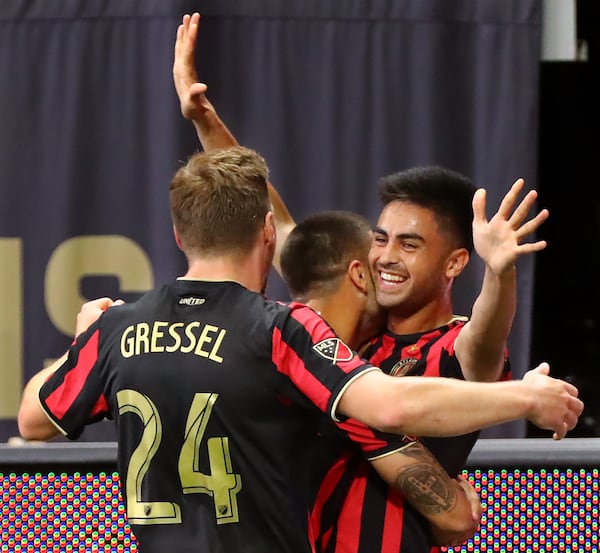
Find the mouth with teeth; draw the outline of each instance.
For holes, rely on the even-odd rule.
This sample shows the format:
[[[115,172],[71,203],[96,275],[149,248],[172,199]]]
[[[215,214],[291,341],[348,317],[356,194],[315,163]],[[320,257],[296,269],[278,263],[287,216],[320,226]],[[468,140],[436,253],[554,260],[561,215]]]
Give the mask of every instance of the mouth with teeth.
[[[407,277],[383,271],[379,271],[379,279],[381,287],[393,287],[403,283],[407,281]]]

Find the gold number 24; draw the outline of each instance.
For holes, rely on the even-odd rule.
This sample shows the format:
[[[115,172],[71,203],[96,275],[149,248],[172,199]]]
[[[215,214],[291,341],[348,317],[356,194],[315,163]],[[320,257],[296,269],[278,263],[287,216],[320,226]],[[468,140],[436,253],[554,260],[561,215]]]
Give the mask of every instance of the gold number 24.
[[[233,473],[228,437],[211,437],[206,440],[206,444],[211,473],[207,474],[200,471],[200,450],[207,424],[218,395],[211,393],[196,393],[188,413],[185,432],[184,442],[179,454],[178,469],[183,494],[203,493],[213,497],[217,524],[239,522],[237,495],[242,488],[241,475]],[[138,416],[143,424],[143,432],[140,442],[130,457],[126,475],[127,499],[127,514],[129,522],[137,524],[175,524],[181,522],[181,508],[177,503],[165,501],[146,501],[142,499],[142,482],[159,447],[162,437],[162,424],[158,410],[149,397],[133,389],[126,389],[117,392],[117,400],[119,407],[119,414],[132,413]]]

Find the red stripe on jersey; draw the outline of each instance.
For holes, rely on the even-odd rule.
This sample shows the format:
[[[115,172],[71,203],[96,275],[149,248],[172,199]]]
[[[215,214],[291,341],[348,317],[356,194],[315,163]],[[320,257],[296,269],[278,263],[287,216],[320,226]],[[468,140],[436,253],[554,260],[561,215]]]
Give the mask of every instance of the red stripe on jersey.
[[[328,338],[337,338],[337,336],[323,318],[311,309],[301,304],[294,304],[294,308],[290,311],[290,316],[301,324],[310,335],[315,344]],[[365,363],[360,357],[350,350],[350,349],[345,343],[344,345],[352,355],[352,358],[348,360],[336,360],[335,365],[347,373],[360,366]]]
[[[380,366],[381,362],[388,358],[393,352],[395,347],[395,340],[386,334],[382,336],[381,343],[375,352],[368,361],[377,366]]]
[[[424,376],[449,376],[449,375],[441,373],[441,361],[442,351],[446,351],[449,355],[454,356],[454,347],[456,338],[464,325],[457,325],[441,335],[440,337],[429,335],[430,337],[429,341],[435,340],[431,346],[427,356],[426,368],[425,369]]]
[[[304,304],[292,303],[290,306],[290,316],[297,321],[312,335],[320,324],[327,328],[326,332],[327,334],[322,337],[334,337],[335,335],[331,328],[326,324],[320,315]]]
[[[359,551],[361,527],[362,513],[367,482],[367,476],[370,465],[367,463],[362,463],[351,485],[340,513],[337,524],[337,537],[335,553],[356,553]]]
[[[350,439],[358,444],[364,452],[369,453],[380,449],[389,445],[389,441],[376,435],[373,429],[360,422],[351,418],[337,424],[350,438]],[[397,436],[398,440],[400,440],[401,436]]]
[[[437,377],[441,376],[440,371],[440,363],[442,350],[443,348],[437,344],[435,345],[439,347],[433,346],[428,353],[427,358],[426,364],[426,368],[423,376],[428,376]]]
[[[79,352],[77,363],[65,376],[62,384],[48,396],[45,402],[50,412],[59,420],[64,416],[80,393],[92,368],[97,360],[99,336],[99,330],[96,330]]]
[[[316,553],[315,546],[315,537],[316,535],[312,526],[311,521],[311,516],[309,512],[307,518],[307,523],[309,538],[312,553]]]
[[[382,538],[381,553],[399,553],[402,542],[402,536],[404,513],[404,501],[403,496],[398,493],[393,489],[389,487],[387,498]]]
[[[458,324],[447,331],[443,335],[440,340],[444,345],[445,348],[451,356],[455,356],[455,345],[456,339],[462,330],[465,325],[464,324]]]
[[[108,408],[108,404],[104,395],[101,395],[100,397],[93,408],[91,414],[90,412],[91,417],[95,417],[96,415],[108,413],[109,409]]]
[[[319,537],[322,531],[321,525],[323,508],[333,492],[338,485],[341,478],[345,473],[347,461],[350,456],[349,452],[344,452],[336,462],[331,467],[323,478],[321,483],[310,515],[311,525],[315,537]],[[321,549],[325,550],[331,533],[329,528],[322,536],[328,536],[325,542],[323,537]]]
[[[322,534],[321,539],[321,544],[320,551],[325,551],[328,549],[333,533],[333,528],[331,528]]]
[[[277,328],[273,328],[273,355],[272,359],[280,373],[287,375],[298,388],[301,391],[323,412],[327,412],[328,403],[332,393],[307,369],[303,361],[292,347],[282,340],[281,331]]]

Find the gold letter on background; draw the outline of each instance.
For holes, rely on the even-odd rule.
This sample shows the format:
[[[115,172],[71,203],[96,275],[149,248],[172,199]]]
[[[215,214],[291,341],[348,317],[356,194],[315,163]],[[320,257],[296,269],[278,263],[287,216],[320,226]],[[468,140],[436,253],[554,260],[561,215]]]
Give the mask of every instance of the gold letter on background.
[[[83,298],[80,293],[80,281],[87,276],[114,276],[118,278],[121,292],[145,292],[153,287],[153,271],[149,258],[141,247],[135,242],[127,237],[116,235],[105,235],[101,236],[80,236],[69,239],[59,245],[50,257],[45,275],[45,301],[49,318],[60,331],[67,335],[73,335],[75,327],[75,318],[82,304],[92,298]]]
[[[20,238],[0,238],[0,258],[1,262],[0,279],[0,417],[9,419],[16,418],[21,398],[23,371],[22,367],[23,329],[22,260],[22,246]]]

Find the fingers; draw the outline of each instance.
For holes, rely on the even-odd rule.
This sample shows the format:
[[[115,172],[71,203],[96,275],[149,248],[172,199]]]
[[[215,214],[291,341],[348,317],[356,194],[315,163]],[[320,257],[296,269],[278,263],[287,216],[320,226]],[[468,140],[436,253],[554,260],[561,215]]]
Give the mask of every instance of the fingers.
[[[471,513],[473,522],[478,526],[480,523],[483,511],[483,507],[479,496],[476,491],[468,481],[457,476],[457,479],[464,490],[469,500],[471,508]]]
[[[198,95],[205,94],[208,88],[206,84],[198,82],[191,85],[188,92],[190,97],[193,97]]]
[[[515,209],[514,206],[516,202],[516,196],[512,198],[513,200],[511,207],[512,213],[505,213],[506,217],[515,228],[519,226],[525,219],[537,200],[538,194],[536,190],[529,190]]]
[[[175,46],[175,59],[184,62],[188,62],[190,57],[193,57],[195,48],[200,18],[200,14],[196,12],[190,16],[189,14],[184,15],[182,21],[177,30]]]
[[[530,190],[516,207],[517,199],[521,193],[524,186],[524,180],[521,177],[514,182],[510,189],[503,199],[498,210],[498,215],[508,221],[512,228],[516,230],[520,239],[536,231],[548,217],[549,213],[547,209],[543,209],[530,221],[523,223],[534,206],[538,198],[538,194],[536,190]]]
[[[537,252],[544,250],[547,246],[547,242],[544,240],[534,242],[530,243],[521,244],[517,246],[517,255],[524,255]]]
[[[538,366],[531,370],[534,372],[539,373],[537,374],[549,375],[550,370],[550,366],[547,362],[543,362],[538,365]]]
[[[558,427],[554,429],[553,440],[559,440],[565,437],[568,431],[573,430],[576,426],[584,408],[583,402],[577,397],[578,389],[568,383],[561,381],[565,388],[569,392],[570,396],[567,406],[567,409],[563,417],[563,420],[559,423]]]
[[[483,223],[487,223],[486,212],[486,198],[487,194],[485,189],[481,188],[474,193],[472,202],[473,216],[473,224]]]
[[[580,416],[583,411],[583,402],[577,398],[573,397],[569,406],[569,409],[565,415],[563,421],[554,429],[553,438],[555,440],[559,440],[565,437],[568,431],[573,430],[577,424]]]
[[[528,221],[520,226],[521,222],[514,222],[512,218],[509,222],[514,229],[515,227],[517,234],[518,238],[521,239],[531,234],[535,231],[548,219],[549,215],[549,211],[546,209],[542,209],[534,218]]]
[[[197,37],[198,29],[200,18],[200,14],[196,12],[188,19],[187,24],[188,25],[184,25],[185,32],[184,35],[184,45],[186,48],[186,53],[194,52]]]
[[[112,306],[114,302],[112,298],[106,297],[100,297],[102,298],[97,298],[84,303],[81,309],[82,311],[85,309],[99,309],[105,311],[108,307]]]
[[[101,314],[113,304],[113,299],[106,297],[102,297],[87,302],[83,304],[76,318],[75,333],[75,337],[76,337],[87,329],[92,323],[96,321]]]
[[[559,440],[563,439],[566,435],[567,431],[567,427],[565,423],[562,423],[561,427],[553,433],[553,439],[558,441]]]
[[[545,361],[525,374],[524,379],[532,378],[531,382],[537,381],[541,386],[538,390],[540,397],[540,402],[538,414],[532,422],[541,428],[545,428],[553,431],[553,440],[563,439],[569,431],[575,428],[584,409],[584,403],[578,398],[579,392],[577,387],[566,381],[549,377],[550,367]],[[544,398],[546,393],[550,394]],[[538,379],[539,374],[542,378]]]
[[[500,206],[498,210],[498,214],[502,216],[503,218],[508,220],[518,197],[519,196],[524,185],[524,181],[522,178],[518,178],[513,184],[507,193],[502,200]]]

